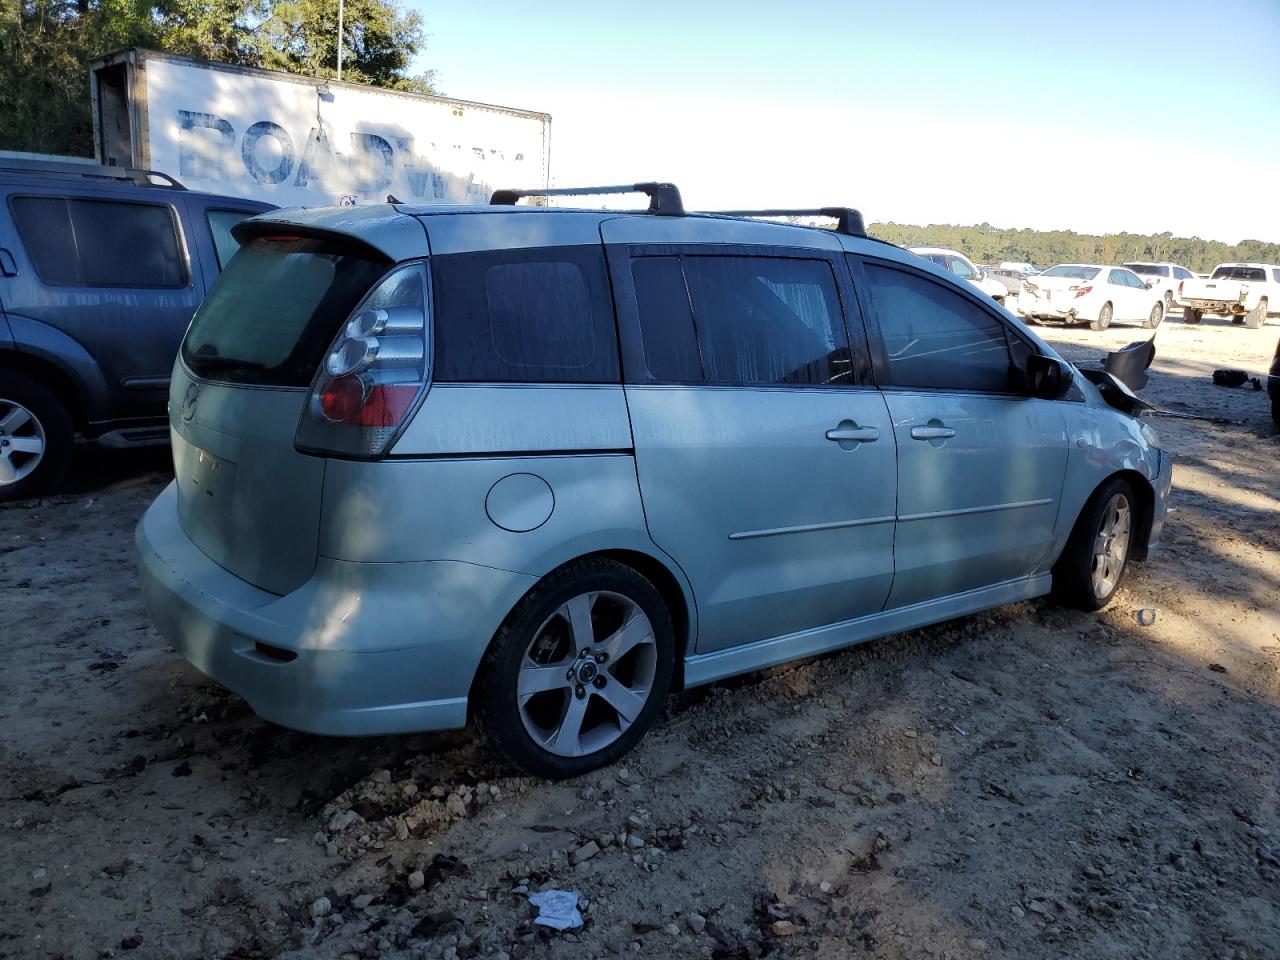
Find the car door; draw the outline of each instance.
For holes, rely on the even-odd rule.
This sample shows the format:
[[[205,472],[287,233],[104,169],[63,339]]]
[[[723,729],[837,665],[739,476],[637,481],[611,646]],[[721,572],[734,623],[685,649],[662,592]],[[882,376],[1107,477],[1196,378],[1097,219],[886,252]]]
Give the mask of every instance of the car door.
[[[1126,270],[1117,268],[1112,268],[1107,271],[1108,297],[1113,303],[1113,321],[1131,322],[1140,319],[1145,319],[1146,311],[1143,307],[1146,300],[1145,286],[1139,282],[1137,289],[1130,281],[1130,276],[1137,277]]]
[[[1014,372],[1034,348],[979,297],[899,263],[869,258],[850,260],[867,317],[878,374],[890,412],[898,448],[898,518],[895,537],[895,578],[887,606],[896,608],[1025,578],[1035,570],[1051,543],[1067,461],[1066,421],[1059,404],[1028,397]]]
[[[7,199],[22,249],[13,251],[18,272],[26,275],[26,297],[11,304],[13,312],[56,328],[77,340],[95,359],[118,399],[117,417],[163,416],[170,372],[179,340],[201,299],[202,290],[193,273],[176,208],[164,199],[142,200],[112,192],[97,194],[57,194],[33,190],[16,192]]]
[[[651,538],[685,571],[698,604],[698,654],[792,633],[879,612],[892,582],[895,475],[894,436],[884,399],[873,386],[861,323],[835,241],[814,234],[811,248],[787,248],[726,242],[763,226],[701,221],[695,234],[700,241],[722,236],[726,243],[660,243],[655,240],[690,236],[690,223],[665,225],[656,218],[638,226],[634,220],[604,223],[622,336],[625,380],[642,499]],[[855,332],[851,347],[844,312]]]

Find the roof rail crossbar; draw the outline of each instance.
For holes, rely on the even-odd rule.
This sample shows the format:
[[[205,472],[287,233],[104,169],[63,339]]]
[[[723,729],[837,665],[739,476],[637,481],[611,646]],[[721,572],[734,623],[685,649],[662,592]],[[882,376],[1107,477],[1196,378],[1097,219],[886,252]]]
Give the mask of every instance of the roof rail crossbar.
[[[641,193],[647,195],[650,201],[648,212],[662,216],[683,216],[685,212],[681,196],[677,187],[671,183],[647,182],[628,185],[619,185],[584,187],[518,189],[502,189],[494,191],[490,201],[491,205],[513,205],[520,199],[526,197],[575,196]]]
[[[846,235],[865,238],[867,234],[864,220],[860,210],[844,207],[825,207],[824,208],[772,209],[717,211],[712,212],[718,215],[753,218],[760,217],[804,216],[833,218],[837,221],[836,232]]]
[[[172,176],[161,172],[127,167],[102,165],[71,160],[66,161],[22,158],[0,156],[0,169],[16,170],[67,176],[126,181],[142,186],[157,186],[182,190],[187,189]],[[156,183],[153,179],[159,179],[162,183]]]

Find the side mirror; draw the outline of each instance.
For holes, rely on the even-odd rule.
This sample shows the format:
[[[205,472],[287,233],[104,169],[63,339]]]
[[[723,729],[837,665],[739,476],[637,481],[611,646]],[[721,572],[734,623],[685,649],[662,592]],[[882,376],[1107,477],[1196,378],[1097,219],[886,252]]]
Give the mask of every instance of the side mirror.
[[[1026,377],[1028,390],[1032,396],[1042,399],[1057,399],[1064,395],[1072,383],[1074,372],[1070,365],[1051,357],[1035,354],[1028,359],[1026,366]]]
[[[1154,288],[1155,282],[1149,280],[1144,283],[1145,287],[1149,290]]]

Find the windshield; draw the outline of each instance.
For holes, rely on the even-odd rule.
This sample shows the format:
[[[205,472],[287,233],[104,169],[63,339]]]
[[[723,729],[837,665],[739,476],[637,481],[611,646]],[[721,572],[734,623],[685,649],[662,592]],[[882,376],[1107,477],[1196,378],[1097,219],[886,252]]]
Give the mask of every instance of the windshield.
[[[303,387],[309,385],[322,355],[340,323],[391,265],[362,248],[353,249],[330,240],[289,236],[270,236],[253,239],[236,253],[196,313],[182,346],[182,360],[196,376],[228,382],[264,385]]]
[[[1099,268],[1075,265],[1057,265],[1043,272],[1040,276],[1049,277],[1058,277],[1082,280],[1090,280],[1096,277],[1100,271]]]
[[[1141,275],[1167,277],[1171,274],[1168,267],[1154,264],[1132,263],[1128,263],[1123,265],[1134,272]]]
[[[1215,269],[1210,279],[1223,279],[1260,282],[1265,281],[1265,269],[1256,267],[1223,265]]]

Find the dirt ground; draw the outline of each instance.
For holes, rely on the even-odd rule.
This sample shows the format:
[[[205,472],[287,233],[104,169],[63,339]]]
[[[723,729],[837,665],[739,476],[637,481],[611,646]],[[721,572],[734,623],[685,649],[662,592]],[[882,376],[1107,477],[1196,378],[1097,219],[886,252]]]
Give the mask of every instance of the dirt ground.
[[[133,524],[167,479],[167,453],[81,456],[70,493],[0,508],[0,957],[599,957],[1118,958],[1263,958],[1280,956],[1280,446],[1263,393],[1212,387],[1213,368],[1239,365],[1264,376],[1280,327],[1252,331],[1209,321],[1194,329],[1173,317],[1163,326],[1148,398],[1174,411],[1230,418],[1230,424],[1160,418],[1154,424],[1179,460],[1162,552],[1132,572],[1113,604],[1098,616],[1060,610],[1047,601],[1022,603],[674,698],[659,725],[624,765],[558,785],[516,776],[468,733],[349,741],[301,735],[267,724],[168,650],[146,621],[133,570]],[[579,892],[585,926],[563,934],[532,925],[527,893],[549,887]],[[1048,329],[1044,334],[1080,363],[1145,334],[1116,327],[1104,333]],[[1145,607],[1157,614],[1149,627],[1134,618]]]

